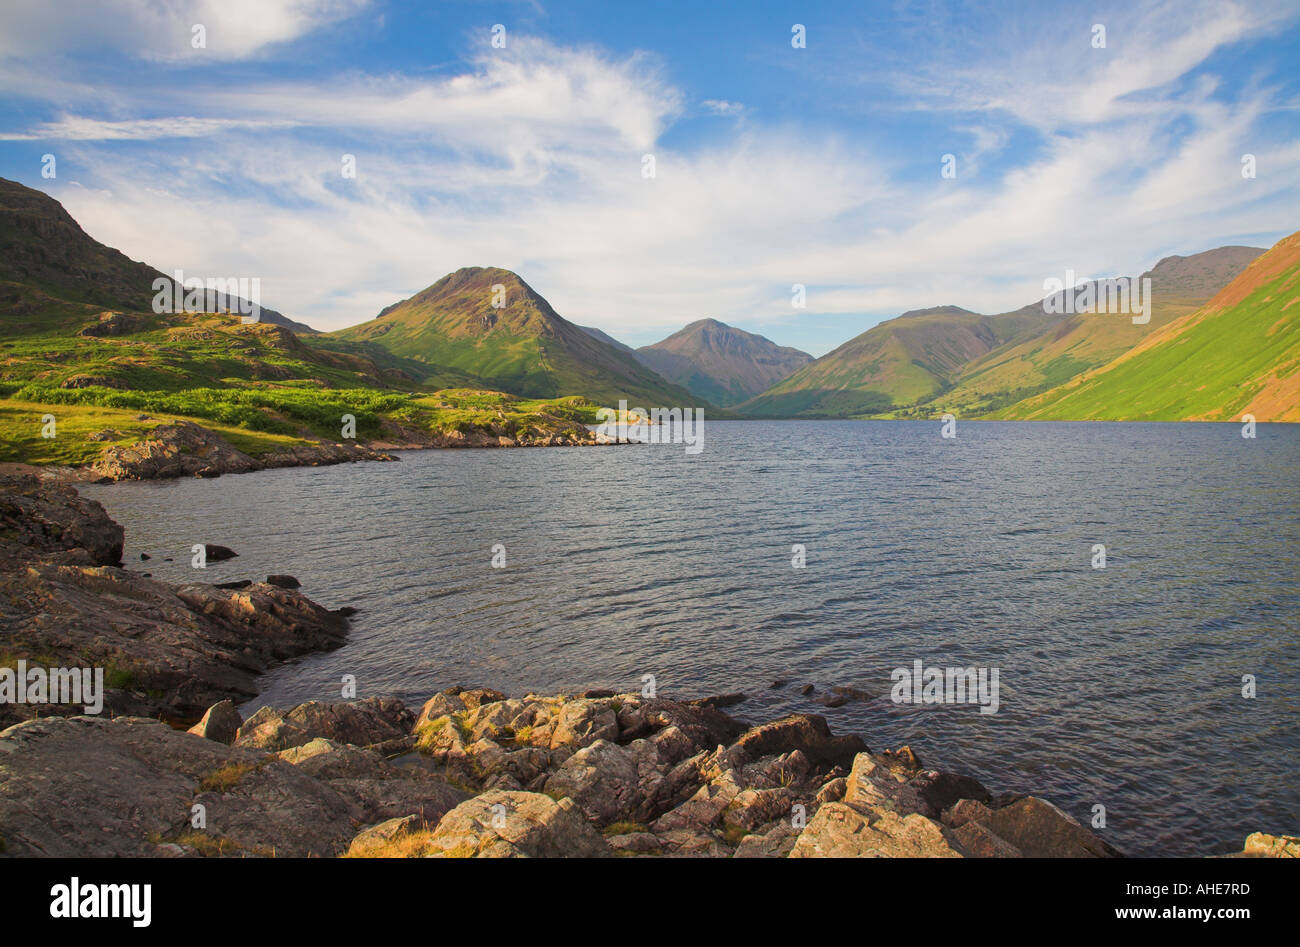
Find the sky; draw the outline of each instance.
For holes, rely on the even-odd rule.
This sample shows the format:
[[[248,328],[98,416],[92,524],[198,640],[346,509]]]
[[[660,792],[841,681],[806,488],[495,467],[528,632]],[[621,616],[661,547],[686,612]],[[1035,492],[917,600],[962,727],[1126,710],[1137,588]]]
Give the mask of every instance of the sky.
[[[373,0],[6,0],[0,10],[0,174],[55,196],[91,236],[169,273],[261,279],[261,303],[325,331],[360,323],[463,265],[511,268],[568,319],[641,346],[708,316],[820,356],[878,322],[911,309],[950,304],[995,314],[1041,299],[1045,280],[1139,274],[1163,257],[1233,244],[1267,247],[1300,227],[1300,6],[1291,2],[960,3],[592,2],[388,2]]]

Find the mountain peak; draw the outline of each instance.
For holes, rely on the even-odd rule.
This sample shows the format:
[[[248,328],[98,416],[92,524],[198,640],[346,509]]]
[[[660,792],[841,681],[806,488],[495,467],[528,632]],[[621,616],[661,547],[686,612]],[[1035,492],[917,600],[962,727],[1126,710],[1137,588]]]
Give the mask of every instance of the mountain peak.
[[[641,362],[669,380],[682,385],[694,393],[724,407],[740,403],[785,378],[812,360],[811,356],[796,349],[779,346],[762,336],[733,327],[711,317],[692,322],[658,343],[638,349],[636,355]]]

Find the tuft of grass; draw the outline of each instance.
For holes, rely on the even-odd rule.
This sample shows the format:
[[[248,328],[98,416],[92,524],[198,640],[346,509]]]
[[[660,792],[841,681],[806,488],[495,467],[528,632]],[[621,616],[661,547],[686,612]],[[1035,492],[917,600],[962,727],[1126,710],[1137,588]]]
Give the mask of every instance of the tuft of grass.
[[[606,836],[611,836],[644,832],[648,831],[647,826],[641,823],[630,821],[619,821],[610,824],[601,830],[602,834]]]
[[[198,792],[210,792],[225,793],[234,789],[247,774],[259,768],[262,763],[234,762],[225,765],[209,773],[202,778],[198,787]]]
[[[752,833],[743,827],[734,823],[724,822],[722,829],[722,839],[724,843],[733,848],[739,845],[742,839]]]

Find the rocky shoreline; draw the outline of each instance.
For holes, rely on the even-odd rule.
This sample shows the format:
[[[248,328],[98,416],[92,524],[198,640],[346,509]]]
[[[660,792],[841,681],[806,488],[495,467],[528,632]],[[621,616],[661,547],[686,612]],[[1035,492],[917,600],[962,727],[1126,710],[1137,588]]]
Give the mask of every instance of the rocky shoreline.
[[[0,478],[0,604],[6,657],[49,667],[96,665],[114,668],[102,715],[86,715],[74,706],[0,703],[0,822],[0,854],[7,856],[698,857],[1114,857],[1122,854],[1100,835],[1041,798],[993,792],[969,776],[930,769],[909,747],[871,750],[859,736],[833,734],[822,716],[802,713],[755,725],[722,711],[744,695],[688,700],[597,690],[576,694],[511,697],[489,689],[449,688],[414,709],[385,696],[263,709],[242,720],[236,704],[254,696],[257,675],[278,661],[343,644],[347,618],[313,603],[282,576],[235,590],[200,584],[172,586],[120,569],[123,529],[72,488],[27,477]],[[1252,835],[1240,856],[1300,855],[1295,837]]]
[[[613,443],[611,439],[575,425],[559,431],[512,431],[504,426],[489,425],[485,427],[436,433],[387,424],[384,438],[367,443],[318,441],[308,444],[286,446],[255,457],[235,448],[216,433],[193,422],[180,420],[155,427],[148,437],[128,446],[115,445],[106,447],[92,464],[72,470],[65,479],[76,481],[113,482],[125,480],[168,479],[193,476],[209,478],[231,473],[242,473],[286,467],[324,466],[365,461],[391,462],[400,459],[389,451],[412,449],[598,446]]]

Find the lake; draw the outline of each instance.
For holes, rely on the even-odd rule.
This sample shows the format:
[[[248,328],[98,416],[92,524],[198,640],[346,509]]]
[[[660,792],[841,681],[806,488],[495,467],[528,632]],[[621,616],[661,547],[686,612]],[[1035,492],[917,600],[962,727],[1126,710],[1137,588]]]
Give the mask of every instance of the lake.
[[[267,673],[256,706],[339,699],[342,675],[356,675],[359,696],[394,695],[416,705],[447,685],[490,686],[515,695],[607,687],[636,692],[651,673],[661,696],[692,697],[743,690],[750,698],[727,712],[757,722],[795,711],[822,713],[836,732],[859,732],[873,750],[910,744],[928,766],[974,774],[994,791],[1034,792],[1088,823],[1096,805],[1106,806],[1105,838],[1132,855],[1195,855],[1238,850],[1250,831],[1295,832],[1300,822],[1300,656],[1300,426],[1260,425],[1256,439],[1242,438],[1239,424],[958,422],[956,439],[941,438],[939,422],[708,422],[699,454],[675,445],[403,452],[401,462],[280,470],[202,480],[82,486],[127,528],[127,567],[170,581],[224,581],[289,572],[322,605],[358,607],[347,646]],[[927,666],[997,668],[1000,707],[991,715],[970,704],[895,704],[890,672],[919,660]],[[189,548],[200,541],[231,546],[240,557],[195,572]],[[879,695],[830,709],[813,701],[839,684]],[[1242,697],[1243,675],[1255,675],[1258,697]],[[805,567],[792,567],[794,545],[804,545]],[[1105,568],[1094,568],[1096,543],[1105,545]],[[497,545],[504,546],[505,568],[491,566]]]

